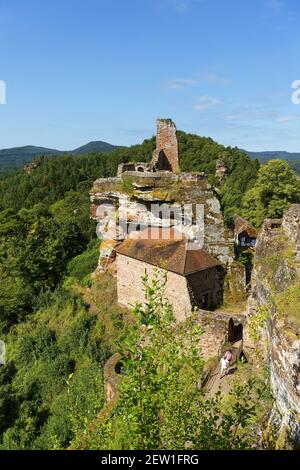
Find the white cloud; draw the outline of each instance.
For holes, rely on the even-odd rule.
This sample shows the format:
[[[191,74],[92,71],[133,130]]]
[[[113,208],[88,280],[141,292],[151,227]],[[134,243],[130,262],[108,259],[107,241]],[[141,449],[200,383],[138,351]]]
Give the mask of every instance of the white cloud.
[[[225,85],[231,82],[229,79],[213,73],[209,73],[209,74],[201,76],[196,76],[196,78],[173,78],[168,81],[167,88],[171,90],[179,90],[187,88],[201,83],[207,82],[215,84]]]
[[[176,79],[171,79],[168,83],[168,89],[175,90],[185,89],[186,88],[197,84],[198,83],[196,80],[187,78],[174,78]]]
[[[162,0],[161,5],[164,7],[169,7],[179,13],[183,13],[187,11],[189,6],[189,0]]]
[[[274,114],[271,110],[264,107],[253,105],[245,104],[239,106],[233,107],[229,107],[226,111],[222,116],[225,121],[242,121],[246,122],[257,121],[270,121],[274,119]]]
[[[242,119],[246,116],[243,114],[225,114],[224,117],[225,120],[230,121],[237,121]]]
[[[284,5],[283,1],[281,0],[267,0],[266,2],[266,6],[271,9],[274,10],[279,11]]]
[[[283,116],[278,116],[275,120],[276,123],[287,123],[291,122],[298,121],[300,120],[300,115],[281,115]]]
[[[205,80],[212,83],[223,84],[225,85],[226,84],[230,83],[230,81],[229,79],[218,75],[213,73],[209,73],[205,78]]]
[[[159,0],[160,7],[161,6],[170,8],[174,10],[178,13],[185,13],[190,9],[192,5],[197,3],[201,3],[205,0]]]
[[[197,111],[201,111],[205,110],[210,109],[220,104],[221,104],[221,102],[218,98],[206,95],[203,95],[198,98],[197,102],[193,107],[193,109]]]

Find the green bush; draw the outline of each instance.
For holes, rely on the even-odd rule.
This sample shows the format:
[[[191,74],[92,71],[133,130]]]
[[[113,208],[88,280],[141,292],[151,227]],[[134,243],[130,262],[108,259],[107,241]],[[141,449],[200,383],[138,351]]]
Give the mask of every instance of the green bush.
[[[86,251],[74,258],[70,261],[67,267],[67,271],[68,275],[80,281],[86,276],[91,274],[96,268],[98,263],[99,253],[99,240],[93,240]]]

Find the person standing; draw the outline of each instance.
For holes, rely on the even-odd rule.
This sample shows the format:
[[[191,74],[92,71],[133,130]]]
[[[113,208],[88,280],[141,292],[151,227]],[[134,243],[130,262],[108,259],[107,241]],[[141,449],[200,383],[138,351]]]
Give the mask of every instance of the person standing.
[[[220,363],[221,367],[221,377],[219,378],[223,378],[227,373],[229,366],[229,361],[225,354],[221,359]]]

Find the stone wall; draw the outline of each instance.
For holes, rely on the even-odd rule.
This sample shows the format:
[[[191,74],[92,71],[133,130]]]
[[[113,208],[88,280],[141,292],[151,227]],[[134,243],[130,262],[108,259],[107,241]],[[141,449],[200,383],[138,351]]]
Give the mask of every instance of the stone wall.
[[[117,278],[118,300],[120,304],[129,307],[136,302],[144,303],[145,301],[142,277],[147,273],[151,279],[153,276],[155,271],[163,273],[163,270],[154,267],[150,265],[123,255],[117,254],[117,270],[118,274]],[[167,276],[167,281],[165,291],[165,295],[174,308],[174,314],[177,321],[182,321],[185,319],[186,315],[190,313],[192,308],[191,304],[186,279],[182,276],[168,271]]]
[[[219,358],[223,351],[223,347],[228,343],[229,322],[232,318],[234,325],[245,324],[245,315],[236,315],[228,313],[218,312],[209,312],[201,310],[197,315],[197,323],[203,334],[201,337],[201,350],[205,360],[218,357]]]
[[[141,172],[141,173],[150,171],[150,165],[149,163],[141,162],[130,162],[126,163],[122,163],[118,165],[117,176],[117,177],[121,177],[123,173],[128,172],[126,171],[137,172]]]
[[[218,268],[214,267],[209,269],[190,274],[186,278],[192,306],[205,309],[213,309],[217,307],[221,304],[222,298],[222,288],[221,279],[218,272]],[[204,294],[207,294],[207,300],[202,299]],[[206,304],[202,303],[206,301]]]
[[[136,302],[144,303],[145,301],[142,277],[147,273],[151,279],[155,271],[162,274],[163,270],[154,267],[150,265],[117,253],[117,268],[118,274],[117,278],[118,298],[119,303],[127,307],[131,306]],[[219,312],[214,312],[203,310],[199,310],[197,314],[197,323],[203,332],[201,339],[201,349],[205,359],[213,358],[219,355],[222,348],[228,339],[228,331],[230,319],[237,325],[245,323],[245,316]],[[186,320],[186,315],[191,313],[193,306],[190,297],[189,285],[187,279],[183,276],[168,271],[165,292],[165,296],[173,306],[176,320],[180,322]],[[197,281],[203,282],[205,274],[200,272]],[[204,287],[200,284],[197,289],[201,290],[210,287],[209,283]],[[197,279],[194,277],[193,282]]]

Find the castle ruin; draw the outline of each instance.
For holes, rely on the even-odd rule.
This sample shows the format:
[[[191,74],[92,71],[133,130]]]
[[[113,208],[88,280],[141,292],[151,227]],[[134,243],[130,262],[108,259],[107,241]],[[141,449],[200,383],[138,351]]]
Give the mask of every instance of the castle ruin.
[[[205,174],[200,172],[186,173],[179,172],[178,144],[175,124],[169,119],[157,119],[157,130],[156,147],[150,162],[129,162],[119,165],[116,177],[96,179],[91,192],[91,217],[98,222],[98,232],[102,240],[100,247],[99,272],[111,268],[116,272],[118,287],[118,300],[123,305],[130,305],[135,301],[143,299],[143,285],[138,280],[146,270],[151,274],[154,268],[162,269],[162,260],[168,272],[167,295],[174,308],[177,318],[182,320],[193,307],[212,309],[221,304],[225,271],[233,260],[233,234],[225,227],[219,200]],[[162,239],[153,237],[153,228],[169,234]],[[190,209],[187,217],[180,209],[184,206]],[[179,240],[172,240],[171,233],[176,233]],[[180,290],[182,302],[175,301]],[[189,269],[185,263],[193,259]],[[148,230],[150,226],[152,230],[150,241]],[[189,254],[189,243],[194,244]],[[200,217],[198,212],[199,206],[201,210]]]
[[[117,176],[121,177],[123,173],[128,171],[147,172],[169,171],[174,173],[179,172],[179,163],[178,144],[176,132],[177,132],[175,124],[171,119],[163,119],[159,118],[156,122],[157,129],[156,140],[156,148],[153,153],[151,163],[139,162],[121,163],[118,168]]]

